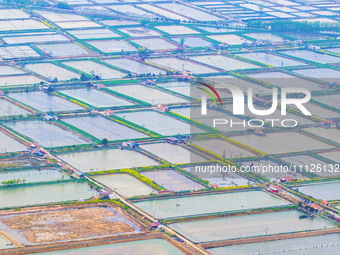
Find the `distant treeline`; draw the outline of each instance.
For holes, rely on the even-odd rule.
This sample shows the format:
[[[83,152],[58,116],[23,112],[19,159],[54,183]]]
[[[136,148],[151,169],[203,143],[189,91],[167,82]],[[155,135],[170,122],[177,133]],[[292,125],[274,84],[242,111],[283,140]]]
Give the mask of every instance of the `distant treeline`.
[[[303,21],[281,20],[275,20],[271,21],[259,20],[249,20],[246,25],[250,28],[259,28],[270,29],[274,31],[304,32],[310,32],[329,31],[340,32],[340,22],[329,22],[313,21],[315,22],[307,21]]]

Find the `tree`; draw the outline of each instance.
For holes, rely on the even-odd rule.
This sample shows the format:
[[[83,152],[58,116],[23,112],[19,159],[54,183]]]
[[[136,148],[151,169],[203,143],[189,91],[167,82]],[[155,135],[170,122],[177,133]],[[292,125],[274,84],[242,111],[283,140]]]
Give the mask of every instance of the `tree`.
[[[185,38],[180,38],[180,44],[182,48],[184,48]]]
[[[142,26],[147,26],[149,24],[149,20],[145,19],[143,19],[140,21]]]
[[[70,5],[66,2],[58,2],[57,7],[57,8],[62,9],[71,9]]]
[[[85,73],[81,74],[80,79],[82,81],[88,81],[89,79],[89,77],[85,74],[83,74]]]
[[[103,138],[101,141],[101,145],[102,145],[106,146],[108,143],[108,139],[107,138]]]
[[[264,7],[261,3],[259,6],[259,11],[262,12],[263,12]]]

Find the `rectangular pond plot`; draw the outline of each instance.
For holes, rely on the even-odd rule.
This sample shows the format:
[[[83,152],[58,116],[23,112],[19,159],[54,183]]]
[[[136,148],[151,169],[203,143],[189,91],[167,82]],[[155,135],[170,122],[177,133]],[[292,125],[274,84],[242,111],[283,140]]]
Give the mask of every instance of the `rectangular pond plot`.
[[[327,129],[323,127],[311,127],[313,128],[309,128],[303,129],[303,130],[313,134],[315,135],[340,144],[340,130],[338,129]]]
[[[207,140],[196,140],[198,141],[192,140],[191,142],[195,145],[199,146],[220,156],[223,157],[233,159],[231,158],[244,157],[249,157],[256,156],[255,154],[248,151],[224,140],[218,139],[211,139]]]
[[[22,30],[29,30],[44,29],[48,29],[50,28],[41,22],[36,20],[32,20],[28,19],[29,20],[4,20],[0,21],[0,31],[8,31],[13,30],[11,31]]]
[[[128,59],[108,59],[103,61],[111,65],[116,66],[123,69],[128,71],[132,73],[135,73],[140,74],[145,73],[145,74],[149,73],[157,75],[161,74],[165,74],[166,72],[160,69],[144,64],[143,63]]]
[[[36,46],[46,54],[53,57],[57,57],[74,56],[85,55],[89,54],[88,52],[76,44],[74,43],[61,43],[57,44],[48,44],[38,45]]]
[[[30,16],[25,12],[19,9],[1,9],[0,12],[0,19],[7,19],[5,20],[14,19],[19,19],[30,18]]]
[[[83,117],[73,118],[61,119],[65,122],[92,135],[99,139],[107,138],[109,140],[120,140],[140,138],[149,137],[142,133],[113,121],[102,117],[96,116],[92,117]]]
[[[332,107],[338,109],[340,109],[340,96],[339,94],[336,94],[332,95],[327,95],[317,96],[313,96],[313,100],[314,100],[321,103]]]
[[[87,199],[93,197],[98,193],[96,191],[91,189],[87,184],[74,182],[69,183],[55,184],[23,187],[15,188],[0,189],[0,208],[13,207],[20,207],[29,205],[44,204],[57,202],[78,200],[80,198]]]
[[[194,153],[187,149],[178,145],[175,145],[167,143],[155,143],[153,144],[145,144],[140,146],[142,149],[152,153],[153,154],[161,158],[174,164],[188,163],[195,162],[201,162],[206,161],[206,159],[198,154]]]
[[[184,17],[173,12],[168,11],[150,4],[140,4],[136,6],[147,10],[167,18],[172,19],[183,21],[189,21],[190,19]]]
[[[292,72],[305,76],[314,78],[328,82],[332,83],[335,82],[339,82],[340,80],[340,72],[332,69],[324,68],[317,68],[313,69],[306,69],[292,70]]]
[[[169,226],[192,241],[196,243],[233,239],[270,235],[285,233],[291,233],[301,231],[301,230],[306,231],[335,227],[333,225],[316,217],[303,219],[299,219],[299,215],[305,215],[302,212],[295,210],[284,211],[269,213],[264,213],[220,218],[204,220],[196,220],[194,221],[171,224]]]
[[[315,199],[328,200],[339,200],[340,198],[340,182],[336,182],[332,183],[325,183],[308,185],[298,186],[297,188],[299,192],[311,197]]]
[[[10,181],[15,180],[19,181],[19,183],[33,183],[44,182],[70,179],[70,177],[62,172],[56,169],[50,168],[51,169],[47,169],[29,168],[31,169],[22,170],[0,171],[0,186],[3,185],[2,182]]]
[[[113,69],[101,64],[97,63],[93,61],[67,61],[65,62],[61,62],[64,64],[71,67],[79,70],[86,73],[98,76],[102,79],[116,79],[125,77],[127,74],[122,72],[118,70]]]
[[[81,171],[86,173],[100,171],[116,169],[134,168],[137,167],[152,166],[159,165],[157,162],[147,157],[142,154],[135,151],[114,149],[107,150],[90,151],[73,153],[59,154],[57,156],[64,161],[69,164]]]
[[[109,38],[120,37],[122,36],[108,29],[84,29],[82,30],[68,31],[68,33],[79,39],[90,39],[105,38]]]
[[[281,72],[268,72],[266,73],[247,73],[247,76],[273,85],[282,88],[288,87],[289,88],[294,87],[301,88],[305,88],[311,91],[323,90],[327,88],[317,83],[307,80]]]
[[[101,25],[95,22],[91,21],[71,21],[69,22],[55,22],[56,24],[62,28],[66,29],[79,28],[91,28],[102,27]]]
[[[25,72],[19,69],[14,67],[1,65],[0,68],[0,75],[12,75],[21,74],[25,74]]]
[[[244,166],[246,170],[245,169],[246,172],[258,174],[264,177],[272,180],[284,178],[302,179],[306,179],[310,178],[306,175],[303,175],[298,168],[295,170],[292,166],[291,171],[288,167],[287,171],[285,170],[281,170],[284,168],[281,168],[283,165],[270,160],[253,160],[251,161],[239,162],[240,165]]]
[[[290,254],[294,255],[307,254],[311,255],[326,254],[337,254],[339,250],[339,242],[340,234],[330,234],[326,235],[323,235],[307,237],[274,241],[254,243],[239,245],[227,246],[207,249],[207,251],[214,255],[220,255],[231,254],[235,255],[254,254],[271,254],[280,253],[284,251]]]
[[[14,99],[20,102],[33,108],[43,112],[52,111],[72,111],[82,109],[84,108],[57,96],[39,91],[34,91],[28,93],[24,92],[18,93],[13,93],[9,94],[9,97]]]
[[[177,46],[163,39],[157,38],[154,38],[150,39],[131,39],[129,40],[137,44],[150,50],[156,51],[159,50],[174,50],[178,48]]]
[[[126,174],[112,174],[110,175],[104,175],[94,176],[93,178],[104,185],[115,191],[121,195],[125,197],[143,196],[147,196],[155,192],[153,189],[136,178],[130,175]]]
[[[196,47],[207,47],[211,46],[212,43],[199,37],[183,37],[185,40],[184,45],[195,48]],[[177,37],[175,38],[170,38],[173,40],[177,42],[178,43],[180,43],[182,37]]]
[[[0,56],[4,59],[23,58],[36,57],[40,57],[40,55],[34,50],[31,47],[27,46],[13,46],[9,47],[1,47],[0,50]],[[0,22],[1,24],[1,20]]]
[[[215,16],[203,11],[184,5],[177,3],[165,3],[163,4],[158,4],[161,8],[170,10],[181,15],[183,15],[190,18],[201,21],[215,21],[222,20],[222,18]]]
[[[339,118],[340,117],[340,113],[335,112],[325,108],[319,106],[311,103],[304,103],[304,107],[314,116],[315,116],[327,119]],[[291,105],[288,107],[292,107],[292,108],[297,110],[302,113],[296,106],[297,105]],[[315,96],[312,96],[313,100]]]
[[[175,35],[186,34],[199,34],[201,33],[197,31],[185,26],[177,25],[174,25],[170,26],[158,26],[154,27],[169,34]]]
[[[216,35],[212,35],[206,36],[209,38],[218,41],[222,43],[226,43],[230,45],[240,45],[246,42],[246,43],[250,43],[252,42],[248,40],[236,35],[232,34],[220,34]]]
[[[272,42],[282,42],[283,40],[283,38],[271,33],[246,33],[245,35],[253,38],[258,40],[262,40],[264,41],[268,40]]]
[[[216,172],[208,171],[214,166],[216,170],[217,163],[208,163],[210,164],[201,165],[197,165],[185,167],[181,167],[186,171],[190,173],[210,182],[210,184],[215,185],[219,187],[242,186],[247,185],[254,184],[254,182],[245,178],[244,178],[237,174],[231,171],[225,172],[220,172],[214,171]]]
[[[297,156],[290,156],[279,158],[282,160],[297,167],[298,171],[302,166],[302,168],[319,176],[326,177],[340,176],[340,168],[338,172],[331,171],[331,166],[330,168],[329,163],[321,160],[312,156],[306,155],[299,155]],[[318,172],[316,168],[316,167],[319,165],[321,168]],[[324,171],[324,166],[326,166],[326,171]]]
[[[121,20],[116,19],[112,20],[101,20],[100,22],[106,25],[111,26],[119,26],[136,25],[140,25],[140,23],[135,21],[125,20]],[[97,2],[102,1],[108,1],[110,3],[113,1],[111,0],[96,0]],[[118,3],[118,0],[117,1]]]
[[[131,5],[128,4],[124,5],[119,5],[105,6],[117,12],[121,13],[135,16],[148,17],[153,17],[153,18],[157,17],[157,15],[147,12],[146,12]]]
[[[3,99],[0,99],[0,116],[9,116],[16,115],[29,114],[29,112],[19,107],[14,104],[10,103],[10,102]]]
[[[190,179],[182,174],[179,173],[173,170],[157,170],[153,171],[143,172],[141,174],[146,177],[152,180],[166,189],[170,191],[174,191],[176,192],[188,190],[198,190],[204,188],[204,186],[197,182]]]
[[[271,114],[264,116],[262,116],[256,115],[249,111],[249,108],[245,107],[245,116],[249,116],[255,119],[259,119],[264,121],[264,123],[269,125],[270,126],[280,126],[282,121],[286,119],[291,119],[297,121],[297,125],[308,125],[315,124],[315,121],[290,113],[287,110],[287,114],[283,116],[282,114],[281,116],[281,109],[277,109]],[[227,104],[223,105],[223,107],[228,110],[232,112],[233,110],[233,105],[231,104]],[[256,106],[257,111],[258,110],[265,110],[269,108],[269,107]],[[266,121],[267,118],[267,120],[272,119],[276,119],[273,123],[273,125],[271,121]]]
[[[3,153],[8,153],[13,152],[24,151],[28,148],[14,139],[8,136],[1,132],[0,133],[0,154]]]
[[[326,152],[316,153],[319,155],[325,158],[333,161],[337,163],[340,163],[340,151],[332,151],[330,152]],[[338,174],[339,169],[336,169],[336,167],[334,167],[334,173]]]
[[[140,202],[134,202],[135,205],[149,214],[159,219],[173,218],[205,214],[223,212],[236,211],[260,208],[283,206],[290,205],[287,202],[269,194],[261,191],[250,191],[246,192],[239,192],[219,194],[198,196],[190,196],[167,199],[151,200]]]
[[[154,36],[158,36],[162,35],[158,32],[147,27],[129,27],[125,28],[121,28],[118,30],[132,37],[139,37]]]
[[[340,53],[340,48],[331,48],[329,49],[325,49],[325,50],[338,54]]]
[[[137,124],[138,125],[151,130],[165,136],[168,136],[180,134],[203,133],[207,132],[206,131],[195,126],[193,126],[188,123],[180,121],[174,118],[158,112],[152,111],[140,111],[136,112],[117,113],[116,115],[129,121]]]
[[[59,210],[35,213],[17,214],[0,217],[0,222],[3,231],[15,239],[26,245],[38,244],[72,240],[97,237],[102,236],[113,236],[137,233],[141,232],[140,228],[125,217],[122,210],[118,209],[117,210],[107,207],[89,207],[85,208],[63,210]]]
[[[33,168],[45,166],[47,164],[43,161],[41,161],[35,158],[28,158],[16,157],[18,158],[14,158],[8,159],[10,158],[4,158],[0,160],[0,169],[4,170],[2,171],[8,170],[12,170],[20,168]]]
[[[49,35],[41,35],[25,36],[21,36],[13,37],[15,36],[7,37],[3,37],[2,39],[8,44],[14,44],[29,43],[33,43],[52,42],[67,42],[70,40],[64,36],[60,34],[51,34]]]
[[[169,58],[153,58],[148,60],[149,62],[169,68],[174,69],[180,71],[186,71],[198,74],[207,73],[215,73],[219,72],[214,69],[185,60],[184,60],[171,57]]]
[[[32,75],[19,75],[17,76],[12,76],[0,77],[0,86],[9,86],[24,85],[37,84],[41,82],[45,82],[44,80],[40,79],[39,78]]]
[[[225,56],[219,55],[205,55],[201,56],[198,56],[190,57],[190,59],[215,67],[223,69],[228,71],[232,70],[243,69],[256,68],[260,68],[262,67],[249,63],[245,62],[235,59],[229,58]]]
[[[118,52],[131,51],[137,51],[137,49],[131,46],[123,41],[117,40],[97,40],[93,41],[87,41],[87,43],[103,52],[108,53]]]
[[[147,239],[149,240],[144,240],[128,242],[124,242],[120,243],[104,245],[81,248],[70,250],[55,251],[51,252],[41,253],[41,255],[46,255],[65,254],[66,251],[68,255],[80,255],[84,254],[89,255],[108,254],[112,254],[129,255],[134,254],[137,250],[139,254],[158,255],[186,255],[183,252],[163,239]]]
[[[63,13],[59,13],[46,11],[40,10],[35,10],[38,14],[53,22],[62,22],[73,21],[90,20],[84,16],[71,14]]]
[[[84,144],[88,143],[75,134],[68,132],[57,126],[46,122],[38,120],[39,121],[29,121],[7,122],[6,126],[25,136],[26,136],[38,142],[41,146],[46,147],[53,147],[75,145]]]
[[[281,53],[308,60],[309,61],[311,61],[323,64],[330,63],[336,63],[340,62],[340,58],[324,54],[316,53],[312,51],[304,50],[291,50],[287,51],[283,51],[279,53]]]
[[[218,90],[219,95],[221,92],[225,94],[224,98],[225,97],[231,97],[231,94],[225,89],[227,84],[233,85],[239,87],[243,92],[247,92],[250,86],[253,90],[254,95],[255,93],[263,95],[268,94],[272,94],[272,89],[253,83],[231,76],[227,75],[221,75],[219,76],[215,76],[207,77],[206,79],[214,85],[214,89]],[[229,93],[229,96],[225,95]]]
[[[73,78],[79,78],[80,74],[75,73],[68,70],[60,67],[56,65],[49,63],[38,63],[36,64],[28,64],[24,67],[32,71],[49,79],[52,80],[57,77],[58,81],[65,81],[69,80]]]
[[[64,90],[60,91],[61,93],[79,100],[98,108],[103,107],[107,107],[126,106],[132,105],[134,104],[128,101],[98,90],[92,89],[72,89],[70,90]]]
[[[111,90],[135,98],[153,105],[182,103],[188,102],[188,100],[186,100],[168,93],[152,88],[141,85],[125,85],[123,86],[119,86],[109,87],[107,88]]]
[[[249,59],[260,62],[265,64],[270,65],[277,67],[296,66],[300,66],[307,65],[307,64],[297,61],[290,59],[289,59],[275,55],[264,53],[252,52],[254,53],[250,53],[236,54],[240,57],[248,58]]]
[[[327,149],[334,148],[333,146],[317,140],[296,132],[281,132],[279,133],[269,133],[262,137],[258,136],[254,134],[250,135],[237,136],[233,136],[231,139],[256,149],[265,153],[272,154],[276,154],[293,152],[314,150],[323,149]]]

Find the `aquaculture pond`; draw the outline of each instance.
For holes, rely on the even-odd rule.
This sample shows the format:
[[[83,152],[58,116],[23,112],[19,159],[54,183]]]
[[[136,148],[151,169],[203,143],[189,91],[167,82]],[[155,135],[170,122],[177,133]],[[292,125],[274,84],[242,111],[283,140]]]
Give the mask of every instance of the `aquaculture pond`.
[[[224,140],[218,139],[209,139],[207,140],[192,140],[191,142],[195,145],[199,146],[220,156],[223,156],[227,158],[246,157],[256,156],[255,154]]]
[[[340,80],[340,72],[332,69],[324,68],[316,68],[314,69],[305,69],[293,70],[292,72],[305,76],[314,78],[322,80],[328,82],[336,82]]]
[[[302,193],[312,197],[316,199],[329,200],[336,200],[340,199],[340,182],[336,182],[332,183],[325,183],[308,185],[298,186],[298,191]]]
[[[339,172],[335,172],[331,171],[331,166],[328,165],[330,164],[326,162],[312,156],[306,155],[298,155],[296,156],[288,156],[280,158],[282,160],[297,167],[297,170],[300,171],[300,166],[304,169],[308,169],[310,171],[312,170],[314,174],[325,177],[338,176],[340,175],[340,170],[339,168]],[[322,166],[322,171],[317,171],[316,167],[317,165]],[[323,166],[327,166],[327,171],[323,171]]]
[[[340,151],[332,151],[330,152],[326,152],[316,153],[319,155],[327,159],[329,159],[337,163],[340,163]],[[340,169],[339,170],[340,172]]]
[[[213,172],[213,173],[208,171],[209,167],[216,167],[216,163],[212,163],[208,164],[200,165],[195,165],[188,167],[182,167],[184,170],[190,172],[190,173],[210,182],[213,186],[213,183],[219,187],[242,186],[245,185],[254,184],[254,182],[242,177],[239,175],[235,173],[231,172]]]
[[[267,193],[260,191],[249,191],[245,192],[236,192],[210,195],[196,196],[189,196],[166,199],[150,200],[134,203],[135,205],[149,214],[154,216],[159,219],[172,218],[205,214],[232,211],[237,211],[260,208],[283,206],[288,205],[289,203]]]
[[[38,48],[51,56],[56,57],[75,56],[82,55],[86,55],[89,53],[88,52],[76,44],[74,43],[60,43],[58,44],[49,44],[37,45]],[[77,77],[78,78],[81,76]]]
[[[248,73],[247,76],[249,76],[253,78],[273,85],[282,88],[286,87],[291,88],[291,87],[304,88],[308,89],[309,91],[313,91],[326,89],[326,87],[314,82],[284,73],[280,72],[268,72],[266,73]]]
[[[141,46],[153,51],[158,50],[173,50],[177,49],[177,46],[163,39],[157,38],[154,38],[150,39],[131,39],[129,40]]]
[[[307,237],[275,241],[263,242],[229,246],[207,249],[211,253],[214,255],[220,255],[231,254],[235,255],[254,254],[261,254],[280,253],[284,251],[291,255],[312,255],[327,254],[329,255],[334,254],[338,254],[339,250],[339,242],[340,234],[329,234],[327,235],[323,235]]]
[[[2,153],[15,152],[20,151],[24,151],[28,148],[22,144],[10,137],[1,132],[0,133],[0,154]]]
[[[1,65],[0,68],[0,75],[12,75],[21,74],[25,74],[25,72],[17,68],[9,66],[5,66]]]
[[[115,191],[121,195],[125,197],[132,197],[137,196],[150,195],[150,193],[154,193],[153,189],[136,178],[130,175],[126,174],[112,174],[110,175],[104,175],[94,176],[93,178],[104,185]]]
[[[17,93],[12,93],[8,96],[18,101],[35,109],[43,112],[54,111],[72,111],[82,109],[84,108],[80,106],[57,96],[39,91],[33,91],[35,92],[23,93],[25,92]]]
[[[162,35],[158,32],[157,32],[154,30],[147,27],[129,27],[125,28],[121,28],[118,30],[132,37],[139,37],[154,36],[158,36]]]
[[[185,60],[175,58],[171,57],[172,58],[153,58],[148,60],[148,61],[158,65],[164,66],[164,67],[177,70],[180,71],[185,71],[183,70],[189,71],[193,73],[199,74],[206,73],[214,73],[219,72],[211,68],[201,65]]]
[[[123,69],[133,73],[137,73],[139,74],[146,73],[144,74],[149,73],[157,75],[161,74],[159,73],[165,74],[166,72],[160,69],[144,64],[143,63],[128,59],[108,59],[104,61],[111,65],[116,66]]]
[[[19,180],[20,182],[31,183],[40,182],[44,182],[70,179],[70,177],[59,170],[50,168],[51,169],[44,169],[30,168],[32,169],[20,170],[4,171],[0,171],[0,186],[4,184],[1,182],[4,182],[14,180]]]
[[[185,26],[178,25],[174,25],[172,26],[158,26],[154,27],[169,34],[175,35],[186,34],[199,34],[201,33],[197,31],[192,29]]]
[[[95,107],[106,107],[123,106],[127,106],[132,105],[134,104],[128,101],[109,94],[104,92],[99,91],[94,89],[72,89],[70,90],[64,90],[60,91],[61,93],[74,98],[82,101]]]
[[[313,127],[304,129],[303,130],[318,136],[319,136],[323,138],[337,143],[340,144],[340,130],[338,129],[327,129],[323,127]]]
[[[96,191],[91,189],[87,184],[74,182],[68,183],[56,184],[33,186],[12,188],[0,189],[0,208],[11,207],[18,207],[30,205],[51,203],[65,201],[77,200],[80,198],[87,199],[92,197],[96,195]]]
[[[171,104],[189,102],[185,99],[183,99],[168,93],[152,88],[141,85],[125,85],[123,86],[119,86],[109,87],[110,90],[126,95],[151,104],[153,105],[166,104]]]
[[[225,56],[219,55],[204,55],[200,56],[194,56],[189,58],[191,59],[200,62],[204,63],[204,64],[223,69],[227,71],[239,69],[241,69],[260,68],[260,66],[245,62],[235,59],[229,58]]]
[[[25,84],[25,85],[32,84],[37,84],[45,80],[43,80],[32,75],[21,75],[19,76],[0,76],[0,86],[13,86]]]
[[[319,218],[315,217],[303,219],[299,219],[299,215],[305,215],[301,212],[296,210],[291,210],[289,211],[285,211],[247,215],[235,216],[204,220],[199,220],[170,224],[170,226],[178,232],[196,243],[216,241],[222,240],[242,238],[269,235],[305,231],[335,227],[335,226]]]
[[[155,143],[151,144],[146,144],[139,146],[143,149],[161,158],[174,164],[186,163],[195,162],[200,162],[205,161],[207,160],[203,157],[185,148],[178,145],[175,145],[167,143]]]
[[[99,139],[107,138],[109,140],[122,140],[127,139],[142,138],[147,137],[147,135],[113,121],[102,117],[96,116],[92,116],[90,117],[83,117],[73,118],[61,119],[65,122],[90,134]]]
[[[340,98],[339,94],[335,94],[331,95],[327,95],[317,96],[313,96],[313,100],[314,100],[321,103],[332,107],[338,109],[340,109]]]
[[[296,132],[283,132],[279,133],[268,133],[265,137],[261,137],[253,134],[251,135],[233,136],[231,139],[248,146],[256,149],[265,153],[272,154],[286,153],[290,152],[305,151],[321,149],[326,149],[333,148],[333,146]]]
[[[249,53],[237,54],[238,56],[246,58],[263,63],[269,65],[271,65],[277,67],[296,66],[298,66],[307,65],[303,63],[298,61],[297,61],[278,56],[270,54],[264,53],[252,52],[254,53]]]
[[[264,41],[268,40],[272,42],[282,42],[283,40],[283,38],[278,36],[274,34],[268,33],[246,33],[245,35],[253,38],[258,40],[262,40]]]
[[[336,63],[340,62],[340,58],[339,58],[325,54],[322,54],[311,51],[305,50],[291,50],[287,51],[283,51],[279,53],[281,53],[304,59],[315,62],[323,64],[330,63]]]
[[[131,46],[123,41],[117,40],[105,40],[99,41],[101,40],[96,40],[94,41],[87,41],[87,43],[103,52],[108,53],[116,52],[129,51],[137,51],[137,49]]]
[[[177,192],[185,190],[196,190],[204,188],[205,187],[201,184],[189,178],[184,175],[177,172],[173,170],[152,170],[154,171],[142,172],[141,174],[146,177],[152,180],[163,187],[168,190]]]
[[[89,247],[85,248],[81,248],[70,250],[55,251],[51,252],[41,253],[41,255],[45,255],[64,254],[67,252],[68,255],[81,255],[85,254],[87,255],[108,254],[112,254],[127,255],[134,254],[137,250],[139,254],[158,255],[184,255],[184,253],[174,246],[169,243],[163,239],[151,239],[147,240],[144,240],[128,242],[124,242],[120,243]]]
[[[230,45],[240,45],[246,42],[248,43],[252,42],[248,40],[236,35],[232,34],[219,34],[217,35],[208,35],[207,37],[214,40],[218,41],[222,43],[226,43]]]
[[[106,150],[102,150],[81,152],[74,153],[60,154],[57,155],[58,157],[79,170],[83,172],[91,172],[109,170],[115,169],[132,168],[146,166],[151,166],[158,165],[158,163],[147,157],[135,151],[127,150],[111,149]]]
[[[52,80],[56,78],[60,81],[64,81],[69,80],[73,78],[78,78],[81,76],[78,74],[70,71],[53,64],[49,63],[37,63],[33,64],[28,64],[24,67],[32,71],[49,79]]]
[[[136,123],[136,124],[156,132],[160,134],[165,136],[181,134],[201,133],[205,133],[206,131],[191,125],[185,122],[180,121],[174,118],[158,112],[154,111],[137,111],[135,112],[117,113],[116,115],[129,121]]]
[[[55,125],[44,121],[39,120],[29,121],[7,122],[6,126],[21,134],[30,138],[38,142],[41,146],[46,147],[53,147],[84,144],[89,143],[87,142],[76,135],[66,131]]]
[[[68,31],[68,33],[78,38],[79,39],[90,39],[105,38],[109,38],[120,37],[122,36],[108,29],[84,29],[86,30],[82,30]]]
[[[314,116],[317,116],[323,118],[327,118],[331,119],[334,118],[338,118],[340,117],[340,113],[327,109],[311,103],[304,103],[305,108]],[[302,113],[296,106],[297,105],[291,105],[289,106],[301,112]],[[312,98],[314,98],[313,95]]]
[[[0,99],[0,116],[8,116],[15,115],[28,114],[29,112],[19,107],[14,104],[10,103],[10,102],[3,99]]]
[[[86,73],[98,76],[102,79],[114,79],[121,78],[127,75],[126,74],[126,73],[113,69],[101,64],[97,63],[93,61],[67,61],[65,62],[61,62],[64,64],[71,67],[79,70]]]
[[[211,45],[212,43],[199,37],[184,37],[185,40],[184,45],[188,45],[190,47],[207,47]],[[173,40],[177,42],[178,43],[180,43],[182,37],[177,37],[175,38],[170,38]]]

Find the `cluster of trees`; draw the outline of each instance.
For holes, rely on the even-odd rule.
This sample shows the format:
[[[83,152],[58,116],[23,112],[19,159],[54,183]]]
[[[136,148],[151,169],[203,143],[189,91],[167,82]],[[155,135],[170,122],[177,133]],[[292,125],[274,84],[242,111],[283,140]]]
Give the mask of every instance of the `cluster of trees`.
[[[252,28],[257,28],[270,29],[274,31],[278,31],[301,32],[305,32],[307,33],[325,31],[333,31],[340,32],[340,22],[335,22],[307,21],[303,21],[281,20],[275,20],[271,21],[259,20],[249,20],[247,23],[247,27]]]
[[[14,179],[6,181],[2,181],[1,184],[6,185],[12,185],[21,183],[25,183],[26,181],[26,179],[22,178],[23,179],[19,178],[18,179]]]

